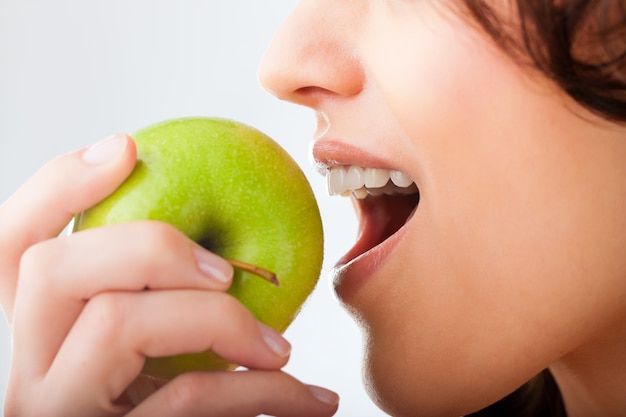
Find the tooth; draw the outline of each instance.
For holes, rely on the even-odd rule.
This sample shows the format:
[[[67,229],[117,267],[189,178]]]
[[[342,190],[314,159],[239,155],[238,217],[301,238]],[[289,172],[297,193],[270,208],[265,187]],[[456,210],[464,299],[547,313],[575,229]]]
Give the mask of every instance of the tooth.
[[[410,186],[413,182],[410,177],[402,172],[393,170],[395,171],[390,171],[390,177],[393,183],[399,187],[406,187]]]
[[[330,195],[339,195],[346,191],[344,177],[345,179],[345,170],[341,167],[333,167],[328,171],[327,176],[327,185],[328,191]]]
[[[357,190],[363,187],[364,183],[364,169],[358,166],[353,165],[349,167],[349,168],[345,176],[345,187],[350,190]]]
[[[365,199],[369,194],[366,188],[364,187],[361,188],[353,191],[354,196],[358,199]]]
[[[369,187],[367,190],[369,194],[375,197],[380,196],[384,194],[384,188],[373,188],[369,189]]]
[[[418,192],[418,189],[414,182],[408,187],[397,188],[397,193],[404,195],[414,194]]]
[[[351,166],[336,166],[330,169],[327,174],[327,184],[329,195],[336,195],[349,196],[353,195],[357,198],[362,199],[369,195],[378,196],[384,194],[391,195],[417,193],[417,188],[409,176],[400,171],[374,168],[365,168],[353,165]]]
[[[384,186],[388,182],[390,178],[390,174],[388,170],[384,169],[366,168],[364,174],[364,183],[367,188],[380,188]]]
[[[382,188],[381,189],[385,195],[389,195],[392,196],[398,194],[396,193],[397,187],[392,183],[390,182]]]

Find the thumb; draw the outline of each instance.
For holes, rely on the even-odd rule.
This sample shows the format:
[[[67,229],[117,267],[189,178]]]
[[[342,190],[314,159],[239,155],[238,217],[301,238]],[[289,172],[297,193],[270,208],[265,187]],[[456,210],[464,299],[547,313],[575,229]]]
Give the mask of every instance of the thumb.
[[[0,254],[0,300],[6,313],[11,312],[20,259],[27,248],[38,242],[55,237],[65,228],[75,214],[96,204],[114,191],[132,171],[136,158],[136,148],[132,138],[123,134],[117,134],[86,148],[57,157],[46,164],[37,172],[8,200],[0,206]]]

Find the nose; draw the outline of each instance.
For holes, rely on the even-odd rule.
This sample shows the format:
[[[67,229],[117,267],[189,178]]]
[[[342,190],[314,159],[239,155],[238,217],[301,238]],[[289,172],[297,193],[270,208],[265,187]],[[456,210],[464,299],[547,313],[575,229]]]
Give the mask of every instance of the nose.
[[[259,67],[259,78],[264,88],[280,99],[317,109],[323,100],[328,98],[349,97],[357,94],[363,89],[365,78],[355,45],[355,35],[358,23],[356,10],[350,10],[349,3],[335,0],[302,0],[279,29],[264,56]]]

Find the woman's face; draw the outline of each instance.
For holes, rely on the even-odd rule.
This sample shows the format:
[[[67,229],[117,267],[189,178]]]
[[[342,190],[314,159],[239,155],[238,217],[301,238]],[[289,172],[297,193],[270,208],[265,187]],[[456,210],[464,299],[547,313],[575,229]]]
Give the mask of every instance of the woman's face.
[[[467,20],[431,1],[302,0],[284,24],[267,52],[260,70],[261,81],[275,96],[315,109],[319,121],[313,148],[314,157],[324,171],[338,165],[403,171],[417,186],[419,197],[414,196],[353,199],[362,226],[358,244],[339,263],[333,274],[338,295],[365,332],[365,380],[372,398],[389,413],[411,415],[459,415],[482,407],[504,396],[555,361],[561,360],[611,326],[616,317],[624,313],[626,257],[624,251],[626,192],[626,141],[614,128],[577,108],[545,79],[515,64]]]

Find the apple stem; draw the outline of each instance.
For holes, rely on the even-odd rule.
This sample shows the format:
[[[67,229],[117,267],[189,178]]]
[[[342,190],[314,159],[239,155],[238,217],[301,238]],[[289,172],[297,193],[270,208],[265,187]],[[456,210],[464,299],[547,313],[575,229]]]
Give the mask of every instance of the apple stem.
[[[261,278],[278,287],[281,286],[277,278],[275,273],[257,266],[243,262],[231,259],[225,259],[234,267],[250,273],[256,275]]]

